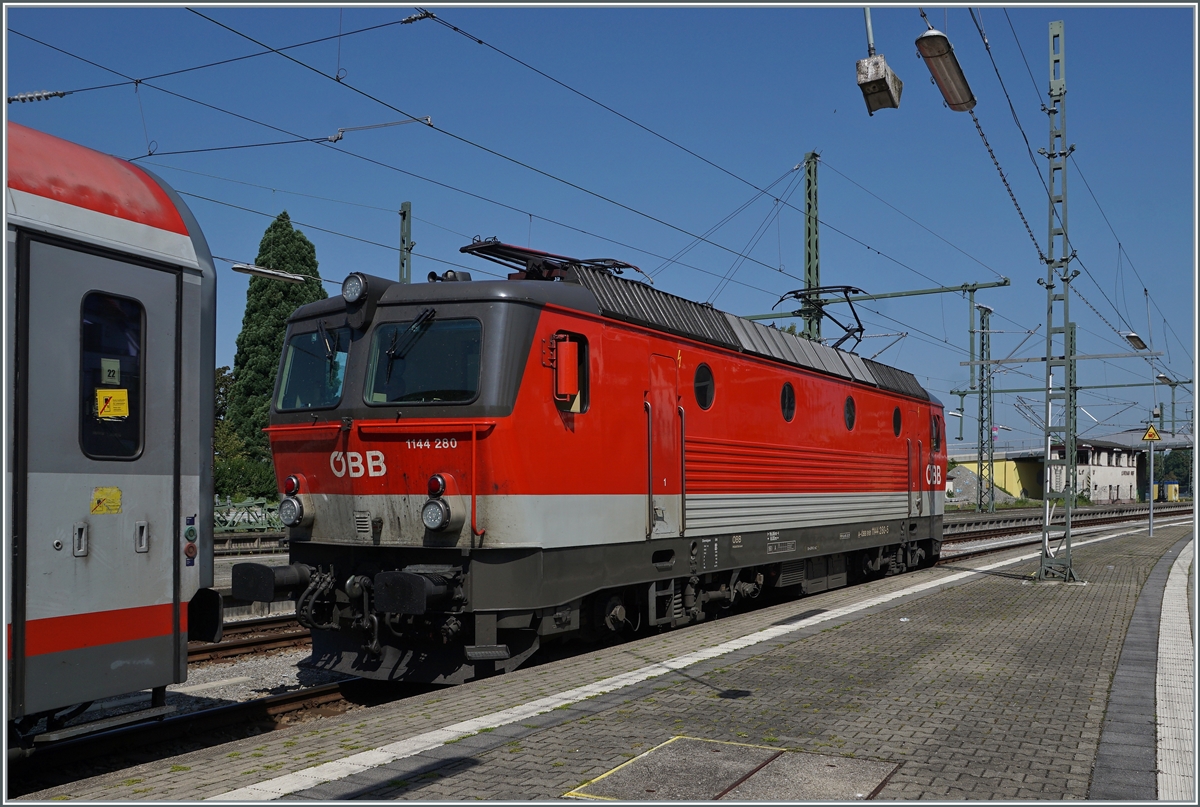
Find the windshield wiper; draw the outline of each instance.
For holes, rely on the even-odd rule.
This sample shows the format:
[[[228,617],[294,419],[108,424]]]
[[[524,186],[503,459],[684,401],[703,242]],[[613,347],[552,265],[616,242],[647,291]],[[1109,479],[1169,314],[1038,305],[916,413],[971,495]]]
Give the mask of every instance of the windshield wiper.
[[[329,375],[328,383],[331,387],[336,383],[336,354],[340,345],[340,334],[335,330],[331,344],[329,333],[324,324],[323,320],[318,320],[318,331],[325,348],[325,356]]]
[[[435,317],[435,309],[431,307],[423,309],[404,332],[404,340],[400,341],[400,329],[398,328],[393,331],[389,347],[385,352],[388,358],[385,375],[385,384],[389,382],[393,364],[396,359],[403,360],[421,336],[425,333],[426,327]]]

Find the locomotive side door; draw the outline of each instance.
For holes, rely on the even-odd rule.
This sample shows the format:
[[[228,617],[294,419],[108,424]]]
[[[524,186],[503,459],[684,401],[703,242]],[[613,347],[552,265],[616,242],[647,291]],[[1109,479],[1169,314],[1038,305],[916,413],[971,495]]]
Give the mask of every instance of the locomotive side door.
[[[650,358],[648,390],[645,397],[648,437],[648,520],[647,538],[676,537],[681,534],[682,500],[682,417],[679,411],[678,388],[678,366],[675,358],[654,354]]]
[[[16,714],[28,714],[185,680],[179,582],[182,558],[179,530],[180,305],[182,275],[179,270],[21,233],[18,239],[17,389],[13,614],[12,703]]]

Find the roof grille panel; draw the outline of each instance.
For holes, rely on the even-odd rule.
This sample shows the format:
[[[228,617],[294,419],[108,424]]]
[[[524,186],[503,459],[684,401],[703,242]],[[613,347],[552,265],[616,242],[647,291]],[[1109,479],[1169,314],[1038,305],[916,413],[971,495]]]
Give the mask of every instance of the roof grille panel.
[[[648,285],[614,276],[607,271],[586,266],[572,266],[571,273],[578,282],[594,294],[603,315],[711,343],[733,348],[739,348],[739,341],[727,321],[723,312],[658,290]]]

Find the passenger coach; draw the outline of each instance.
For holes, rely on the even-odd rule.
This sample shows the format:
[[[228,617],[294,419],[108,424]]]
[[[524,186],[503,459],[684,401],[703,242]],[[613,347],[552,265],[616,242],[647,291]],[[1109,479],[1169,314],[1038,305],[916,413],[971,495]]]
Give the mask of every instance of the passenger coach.
[[[24,745],[65,738],[88,729],[62,726],[99,698],[152,689],[154,710],[135,712],[129,720],[165,713],[165,685],[186,680],[188,638],[219,639],[222,603],[213,586],[211,456],[215,339],[215,272],[203,234],[182,200],[163,182],[140,167],[14,123],[7,124],[6,256],[4,297],[6,396],[3,404],[8,446],[6,474],[10,562],[5,562],[9,737],[10,753]]]

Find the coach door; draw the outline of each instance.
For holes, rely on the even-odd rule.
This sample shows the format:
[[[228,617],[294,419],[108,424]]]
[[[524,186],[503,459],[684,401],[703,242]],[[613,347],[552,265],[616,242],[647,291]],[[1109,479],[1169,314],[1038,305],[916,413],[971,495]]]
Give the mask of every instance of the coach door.
[[[18,257],[19,288],[17,354],[21,377],[17,406],[17,525],[13,613],[14,707],[25,714],[182,681],[178,566],[189,559],[180,557],[178,504],[179,331],[179,274],[81,250],[62,243],[20,237]]]
[[[674,358],[651,354],[648,389],[645,400],[648,434],[648,524],[647,537],[675,537],[681,534],[682,494],[682,413],[679,405],[677,389],[678,366]]]

